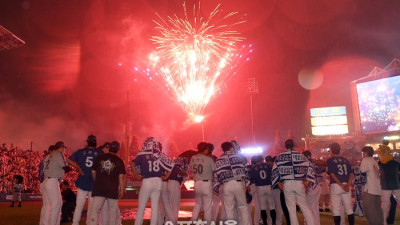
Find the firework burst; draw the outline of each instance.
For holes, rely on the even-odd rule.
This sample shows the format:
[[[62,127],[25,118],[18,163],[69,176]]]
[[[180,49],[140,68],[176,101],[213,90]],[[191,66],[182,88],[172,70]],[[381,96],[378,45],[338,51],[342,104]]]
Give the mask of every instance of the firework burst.
[[[175,14],[169,17],[165,20],[157,14],[159,19],[158,21],[154,21],[156,25],[155,29],[160,33],[150,39],[156,46],[156,50],[149,55],[149,63],[151,68],[156,71],[155,75],[160,75],[164,81],[165,85],[185,111],[194,115],[201,115],[205,107],[210,100],[220,88],[221,84],[238,65],[240,61],[249,60],[240,51],[245,49],[251,52],[246,46],[238,47],[239,42],[244,40],[237,31],[233,30],[233,26],[245,22],[236,11],[223,15],[219,5],[205,18],[200,16],[200,2],[198,7],[194,6],[192,14],[190,16],[184,3],[183,6],[183,17],[179,17]],[[230,23],[226,23],[232,20],[236,20],[236,22]]]

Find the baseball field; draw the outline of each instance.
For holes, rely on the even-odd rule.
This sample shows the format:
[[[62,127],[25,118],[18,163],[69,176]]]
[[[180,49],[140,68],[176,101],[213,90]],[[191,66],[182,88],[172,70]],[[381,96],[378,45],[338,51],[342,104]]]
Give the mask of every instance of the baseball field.
[[[0,225],[38,225],[40,216],[41,205],[42,205],[41,201],[31,201],[29,202],[23,202],[21,208],[16,207],[10,208],[10,202],[0,202]],[[136,211],[137,205],[137,200],[122,200],[118,203],[121,211],[122,223],[124,225],[134,225],[134,215]],[[191,211],[194,205],[193,201],[184,199],[181,203],[180,220],[183,221],[189,221],[191,216]],[[329,225],[333,224],[332,213],[321,213],[321,225]],[[369,225],[364,217],[356,217],[355,224],[360,225]],[[144,224],[149,224],[149,216],[151,212],[149,208],[150,204],[148,203],[147,208],[145,214],[145,220]],[[393,224],[400,224],[400,208],[397,211],[395,223]],[[301,213],[298,213],[298,216],[300,224],[303,224],[303,218]],[[81,225],[85,225],[85,219],[82,219],[80,223]],[[67,222],[61,224],[68,225],[72,224]],[[87,215],[84,212],[83,216]],[[283,224],[287,224],[284,221]]]

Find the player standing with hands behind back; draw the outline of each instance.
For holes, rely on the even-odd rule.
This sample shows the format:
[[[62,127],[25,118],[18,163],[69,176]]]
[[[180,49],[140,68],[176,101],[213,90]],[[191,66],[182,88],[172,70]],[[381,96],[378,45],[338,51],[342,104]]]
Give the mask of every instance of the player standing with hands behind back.
[[[93,135],[89,135],[86,140],[87,144],[85,148],[78,150],[71,155],[67,160],[69,164],[76,168],[79,172],[79,175],[76,181],[77,193],[76,202],[76,206],[73,217],[73,221],[72,225],[78,225],[80,221],[82,212],[84,206],[86,201],[86,197],[88,197],[88,213],[87,218],[90,218],[90,216],[92,205],[92,201],[93,199],[91,194],[93,187],[93,179],[91,173],[92,167],[97,157],[103,153],[102,151],[96,148],[97,144],[97,138]],[[89,224],[89,219],[87,219],[85,224]]]
[[[213,174],[215,170],[215,164],[213,158],[209,157],[210,151],[208,143],[204,142],[200,142],[197,147],[199,153],[192,157],[189,165],[194,175],[194,179],[195,183],[194,187],[195,197],[195,205],[193,211],[192,221],[196,221],[201,207],[202,205],[204,209],[204,219],[208,225],[211,221],[212,197],[213,192],[212,189]]]
[[[156,225],[158,220],[160,197],[162,186],[162,180],[167,180],[171,174],[174,165],[173,161],[160,151],[159,141],[152,137],[148,137],[145,141],[142,148],[130,165],[133,173],[136,179],[143,181],[139,192],[138,201],[138,207],[134,225],[141,225],[143,222],[143,218],[146,205],[149,198],[151,198],[151,216],[150,225]],[[167,171],[168,171],[166,175],[162,175]]]
[[[341,221],[340,212],[343,204],[345,211],[348,216],[348,220],[350,225],[354,225],[354,215],[352,207],[351,198],[351,185],[353,181],[354,176],[352,168],[350,162],[345,158],[340,155],[340,145],[337,143],[333,143],[329,146],[331,153],[331,157],[327,161],[328,173],[330,177],[331,191],[331,199],[333,211],[333,217],[335,225],[340,225]]]

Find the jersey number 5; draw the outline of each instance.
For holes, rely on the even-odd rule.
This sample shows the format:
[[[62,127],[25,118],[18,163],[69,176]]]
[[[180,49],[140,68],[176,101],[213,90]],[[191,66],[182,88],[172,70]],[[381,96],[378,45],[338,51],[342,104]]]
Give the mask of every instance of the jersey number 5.
[[[89,156],[87,157],[86,158],[85,164],[87,168],[88,166],[90,169],[93,165],[93,157],[92,156]]]

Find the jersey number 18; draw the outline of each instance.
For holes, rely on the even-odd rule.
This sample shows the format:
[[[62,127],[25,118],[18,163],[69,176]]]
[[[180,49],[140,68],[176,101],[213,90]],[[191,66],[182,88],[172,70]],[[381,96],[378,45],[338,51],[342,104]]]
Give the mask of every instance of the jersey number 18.
[[[152,171],[157,172],[160,170],[159,163],[158,161],[153,161],[155,162],[151,161],[148,161],[149,168],[149,172],[154,172]]]

